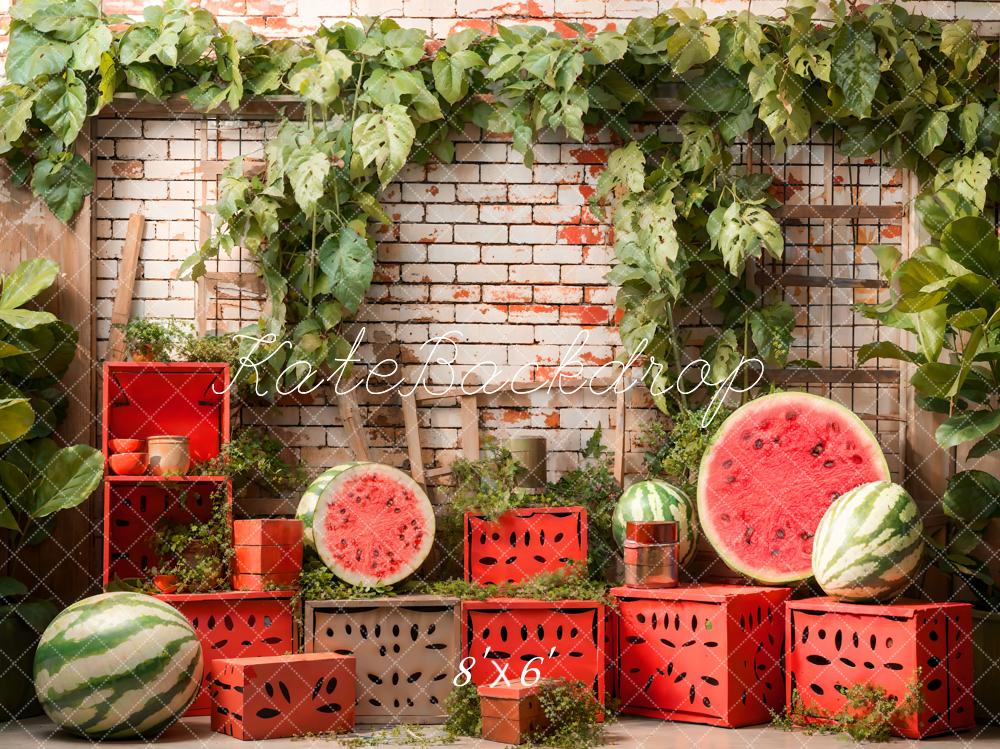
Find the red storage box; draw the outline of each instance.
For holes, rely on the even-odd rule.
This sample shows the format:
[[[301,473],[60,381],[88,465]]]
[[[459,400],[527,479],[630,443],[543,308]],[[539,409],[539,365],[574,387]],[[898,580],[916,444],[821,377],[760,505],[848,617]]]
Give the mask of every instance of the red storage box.
[[[462,601],[462,655],[467,667],[476,686],[507,686],[500,674],[504,674],[511,684],[520,684],[522,675],[529,685],[536,676],[527,669],[537,669],[541,678],[566,679],[592,686],[597,699],[604,705],[605,687],[604,674],[605,606],[600,602],[572,600],[554,602],[528,599],[497,599],[481,601]]]
[[[208,520],[211,514],[213,497],[220,487],[224,487],[228,502],[232,503],[232,491],[228,480],[222,477],[204,477],[192,480],[177,478],[162,478],[147,476],[108,476],[104,482],[103,583],[105,587],[114,580],[142,577],[159,562],[152,546],[155,533],[164,523],[188,524],[196,520]]]
[[[102,443],[106,457],[110,438],[136,438],[144,440],[157,435],[180,435],[188,437],[192,466],[219,455],[222,444],[229,441],[230,431],[229,365],[224,363],[165,363],[105,362],[103,373],[103,402]]]
[[[518,745],[526,742],[531,734],[549,725],[549,721],[538,698],[539,686],[535,685],[528,687],[515,684],[511,686],[500,686],[496,687],[482,686],[478,687],[482,721],[482,738],[486,740],[506,744]]]
[[[466,580],[482,584],[489,583],[519,582],[540,573],[563,569],[569,561],[587,561],[587,511],[581,507],[556,507],[552,508],[527,508],[509,511],[494,520],[467,511],[464,517],[464,567]]]
[[[889,605],[841,603],[828,598],[814,598],[788,602],[786,662],[788,698],[796,691],[804,711],[831,714],[840,711],[847,702],[840,690],[856,684],[879,686],[902,701],[911,683],[918,682],[923,707],[894,726],[899,734],[912,739],[974,728],[973,693],[972,604],[904,602]]]
[[[784,605],[790,594],[789,588],[712,585],[656,589],[614,588],[611,593],[618,600],[610,615],[614,651],[610,659],[616,663],[614,691],[624,713],[709,725],[736,727],[769,722],[785,706],[781,662],[784,632]]]
[[[333,654],[300,654],[291,656],[224,659],[215,660],[215,677],[210,687],[212,699],[211,725],[213,730],[243,740],[261,740],[322,733],[344,733],[354,728],[356,687],[355,657]]]
[[[252,519],[234,521],[234,534],[235,550],[233,585],[234,590],[255,591],[293,587],[297,584],[302,563],[304,526],[300,520],[276,519]]]
[[[292,591],[274,591],[251,593],[231,591],[199,594],[165,594],[156,596],[178,609],[191,623],[201,640],[205,663],[205,673],[202,691],[185,715],[209,715],[211,707],[211,699],[208,688],[216,674],[215,661],[219,659],[284,656],[296,652],[297,637],[292,606]]]

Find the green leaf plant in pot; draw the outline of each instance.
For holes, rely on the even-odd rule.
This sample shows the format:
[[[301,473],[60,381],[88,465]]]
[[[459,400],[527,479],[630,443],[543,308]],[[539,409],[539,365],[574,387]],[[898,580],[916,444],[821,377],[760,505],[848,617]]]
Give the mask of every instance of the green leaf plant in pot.
[[[58,511],[82,504],[96,488],[103,473],[103,458],[98,450],[86,445],[61,446],[54,431],[67,412],[67,399],[60,382],[75,354],[77,332],[48,312],[24,307],[54,283],[60,268],[51,260],[38,258],[26,261],[0,279],[0,471],[0,533],[13,558],[21,549],[44,541]],[[9,578],[0,578],[0,674],[0,719],[21,718],[38,713],[31,678],[33,654],[40,633],[58,610],[53,602],[28,599],[28,586]]]

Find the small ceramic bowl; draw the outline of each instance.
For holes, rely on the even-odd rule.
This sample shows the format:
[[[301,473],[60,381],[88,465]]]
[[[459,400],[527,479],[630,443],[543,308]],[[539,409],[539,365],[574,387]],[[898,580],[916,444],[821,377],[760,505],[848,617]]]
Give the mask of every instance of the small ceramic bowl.
[[[153,582],[154,586],[164,594],[169,594],[175,592],[177,588],[177,580],[175,575],[169,574],[154,575]]]
[[[145,440],[141,439],[123,438],[118,438],[109,440],[109,448],[112,453],[132,453],[141,452],[145,445]]]
[[[108,460],[112,473],[119,475],[140,475],[145,474],[148,467],[148,453],[142,452],[124,452],[109,456]]]

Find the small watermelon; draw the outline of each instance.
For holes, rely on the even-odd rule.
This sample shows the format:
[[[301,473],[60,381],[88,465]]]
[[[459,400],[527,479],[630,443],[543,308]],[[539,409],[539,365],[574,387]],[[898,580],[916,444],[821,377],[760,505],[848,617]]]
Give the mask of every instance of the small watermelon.
[[[363,463],[345,469],[326,485],[319,496],[313,518],[314,541],[321,560],[339,577],[350,584],[368,587],[390,585],[406,578],[420,566],[430,552],[435,532],[435,518],[431,504],[421,487],[408,475],[393,467],[374,463]]]
[[[889,467],[875,437],[853,411],[828,399],[811,394],[786,392],[764,396],[744,405],[726,419],[715,434],[702,459],[699,471],[697,497],[699,523],[706,537],[727,565],[751,578],[773,584],[784,584],[810,578],[813,538],[824,512],[835,499],[863,483],[890,480]]]
[[[817,530],[812,553],[812,565],[817,582],[830,597],[849,601],[884,601],[899,593],[909,585],[919,565],[923,549],[923,528],[916,503],[901,486],[887,481],[866,483],[846,493],[835,501],[824,514]]]
[[[155,736],[178,719],[198,695],[203,675],[203,655],[198,636],[186,618],[172,606],[144,594],[114,591],[81,600],[61,612],[44,631],[35,657],[34,674],[37,696],[48,717],[61,728],[80,736],[107,738]]]
[[[672,520],[678,522],[678,561],[682,564],[689,560],[695,552],[697,539],[697,528],[694,505],[684,492],[665,481],[657,479],[639,481],[626,489],[620,497],[613,514],[612,523],[613,535],[620,545],[624,545],[626,521],[641,521]]]
[[[308,548],[315,548],[312,526],[314,513],[318,499],[327,485],[335,478],[346,469],[361,464],[358,462],[350,462],[327,469],[312,481],[302,496],[296,510],[296,517],[304,523],[304,545]]]

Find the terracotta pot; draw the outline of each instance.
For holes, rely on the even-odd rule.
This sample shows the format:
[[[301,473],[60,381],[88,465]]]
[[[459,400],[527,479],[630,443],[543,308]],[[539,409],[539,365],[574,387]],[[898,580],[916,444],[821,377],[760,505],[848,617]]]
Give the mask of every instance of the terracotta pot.
[[[130,356],[130,360],[134,362],[146,363],[155,362],[156,358],[154,354],[152,346],[148,344],[142,344],[139,348],[131,352]]]
[[[154,576],[153,581],[154,586],[163,593],[168,594],[175,592],[177,588],[177,580],[175,575],[168,574]]]
[[[121,438],[109,439],[109,448],[111,453],[136,453],[144,451],[145,444],[145,440],[141,439]]]
[[[109,466],[112,472],[117,475],[141,475],[145,474],[149,463],[149,458],[147,453],[141,452],[123,452],[109,456],[108,461]]]
[[[180,475],[186,475],[191,463],[188,438],[184,436],[168,435],[149,437],[147,441],[150,467],[153,474],[157,476]]]

